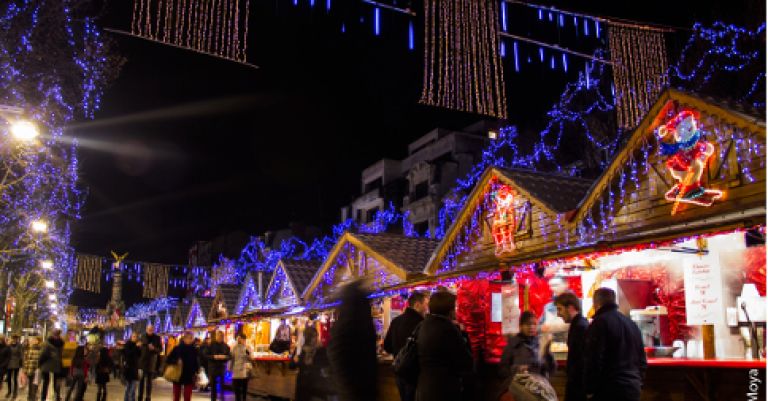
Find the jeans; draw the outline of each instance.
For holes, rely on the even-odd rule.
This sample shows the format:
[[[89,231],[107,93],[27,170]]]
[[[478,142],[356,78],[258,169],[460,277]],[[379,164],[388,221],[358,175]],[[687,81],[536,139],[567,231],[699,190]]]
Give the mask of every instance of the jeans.
[[[97,391],[97,396],[96,401],[106,401],[107,399],[107,391],[106,384],[98,384]]]
[[[415,399],[416,390],[415,387],[406,381],[399,377],[396,377],[396,384],[399,391],[401,401],[414,401]]]
[[[235,395],[235,401],[246,401],[247,397],[248,378],[244,378],[240,379],[233,379],[233,387]]]
[[[149,372],[142,370],[140,379],[139,386],[138,401],[151,401],[152,381],[154,376],[154,372]]]
[[[39,385],[38,384],[34,384],[35,375],[36,373],[32,372],[34,373],[28,374],[28,396],[27,400],[30,401],[37,401],[37,390]]]
[[[85,378],[84,374],[73,374],[72,378],[72,382],[67,391],[65,398],[66,401],[70,401],[73,391],[75,395],[73,400],[78,401],[79,394],[84,393],[83,386],[85,386]]]
[[[210,377],[211,397],[211,401],[217,401],[217,392],[221,392],[223,401],[224,379],[224,375],[222,374],[220,375],[214,375]]]
[[[173,401],[180,401],[182,386],[183,390],[184,401],[190,401],[191,399],[192,391],[194,387],[194,383],[188,384],[173,383]]]
[[[41,395],[41,401],[46,401],[48,394],[48,389],[51,384],[53,385],[53,389],[55,396],[56,401],[60,401],[60,382],[56,376],[52,373],[41,372],[41,382],[42,386]]]
[[[14,399],[17,395],[18,387],[18,378],[19,368],[9,368],[7,371],[7,375],[8,395],[12,395]]]
[[[138,382],[137,380],[127,380],[126,383],[125,395],[124,396],[124,401],[136,401],[136,390]]]

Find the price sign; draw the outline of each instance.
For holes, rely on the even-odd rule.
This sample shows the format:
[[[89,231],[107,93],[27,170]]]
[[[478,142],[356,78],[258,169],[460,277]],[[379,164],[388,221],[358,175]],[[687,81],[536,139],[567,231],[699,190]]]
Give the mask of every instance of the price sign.
[[[683,261],[686,309],[687,325],[706,325],[719,324],[723,322],[723,299],[721,270],[718,256],[710,254],[706,256],[687,257]]]

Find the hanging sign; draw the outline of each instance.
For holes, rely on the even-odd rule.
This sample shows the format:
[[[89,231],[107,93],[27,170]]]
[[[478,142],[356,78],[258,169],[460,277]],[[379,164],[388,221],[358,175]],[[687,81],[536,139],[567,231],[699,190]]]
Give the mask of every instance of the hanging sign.
[[[515,282],[502,286],[501,290],[502,318],[502,335],[512,335],[519,332],[519,319],[520,315],[519,296],[519,288],[517,283]]]
[[[711,255],[704,256],[688,257],[683,259],[684,279],[687,325],[710,325],[723,323],[723,304],[721,268],[717,256]]]

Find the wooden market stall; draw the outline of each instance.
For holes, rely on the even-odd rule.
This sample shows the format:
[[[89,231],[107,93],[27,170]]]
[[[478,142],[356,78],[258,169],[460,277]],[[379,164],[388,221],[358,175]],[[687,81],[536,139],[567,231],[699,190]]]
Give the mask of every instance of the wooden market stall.
[[[749,385],[749,369],[759,369],[764,376],[765,360],[751,360],[745,356],[758,348],[744,349],[741,341],[746,323],[739,306],[765,304],[765,123],[761,118],[671,88],[665,91],[636,129],[628,137],[604,173],[595,182],[564,176],[491,167],[484,173],[428,263],[424,273],[437,277],[474,276],[459,286],[459,319],[469,327],[474,352],[491,364],[484,367],[485,391],[478,399],[495,399],[499,393],[493,371],[507,335],[516,332],[520,310],[530,309],[542,316],[552,295],[546,280],[559,276],[581,298],[586,313],[591,307],[591,292],[602,285],[617,290],[620,309],[637,320],[653,354],[660,345],[685,344],[687,351],[676,358],[651,358],[642,399],[736,399]],[[695,279],[704,273],[718,291],[703,298],[691,287]],[[765,314],[756,307],[749,312],[758,323],[760,348],[764,349]],[[650,310],[658,311],[655,328],[663,334],[648,335],[642,316]],[[564,376],[559,372],[552,381],[562,393]],[[686,150],[695,144],[696,153],[685,163]],[[700,307],[713,299],[721,300],[704,310]]]
[[[193,332],[196,338],[203,340],[209,335],[209,328],[207,316],[213,305],[213,298],[209,297],[199,297],[197,296],[192,299],[186,316],[184,322],[184,328]]]
[[[242,286],[234,284],[221,284],[214,290],[214,296],[211,307],[207,314],[209,323],[215,326],[215,330],[220,331],[224,334],[224,341],[228,346],[232,347],[236,344],[235,336],[238,330],[238,325],[230,318],[236,314],[237,305],[242,287]]]

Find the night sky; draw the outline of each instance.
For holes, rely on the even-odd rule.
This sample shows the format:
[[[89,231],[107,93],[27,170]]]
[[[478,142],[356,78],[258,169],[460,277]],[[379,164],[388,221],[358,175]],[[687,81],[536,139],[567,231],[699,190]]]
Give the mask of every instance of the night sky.
[[[405,16],[382,11],[382,36],[374,37],[370,20],[372,9],[356,0],[334,0],[331,15],[326,14],[323,0],[313,9],[303,0],[294,8],[291,0],[252,1],[251,30],[248,46],[249,61],[261,67],[254,69],[190,52],[122,36],[113,36],[127,61],[119,78],[107,91],[95,120],[77,125],[71,131],[80,141],[81,182],[89,192],[82,219],[74,224],[74,247],[81,252],[107,255],[111,249],[131,253],[130,259],[184,264],[191,243],[233,231],[260,234],[267,230],[284,228],[293,220],[327,229],[339,220],[339,209],[360,194],[360,170],[382,158],[404,158],[408,143],[435,127],[458,128],[476,121],[481,117],[418,105],[422,73],[421,33],[417,27],[417,49],[408,51]],[[577,1],[549,3],[567,9],[690,28],[694,21],[713,21],[713,15],[730,22],[744,22],[743,18],[765,15],[762,1],[700,2],[655,2]],[[531,136],[542,126],[545,113],[574,75],[540,68],[519,75],[506,66],[511,120]],[[112,1],[100,23],[106,27],[129,31],[132,1]],[[346,34],[339,28],[346,17]]]

